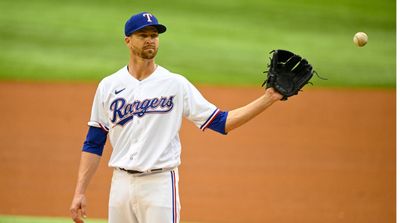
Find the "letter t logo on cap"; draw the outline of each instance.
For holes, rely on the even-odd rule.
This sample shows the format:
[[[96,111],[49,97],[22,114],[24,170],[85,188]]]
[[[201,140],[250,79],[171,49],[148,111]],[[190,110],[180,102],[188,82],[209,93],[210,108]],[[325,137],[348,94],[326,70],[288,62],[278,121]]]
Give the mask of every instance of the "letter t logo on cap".
[[[143,16],[147,18],[147,22],[152,22],[151,17],[154,17],[149,13],[144,13]]]

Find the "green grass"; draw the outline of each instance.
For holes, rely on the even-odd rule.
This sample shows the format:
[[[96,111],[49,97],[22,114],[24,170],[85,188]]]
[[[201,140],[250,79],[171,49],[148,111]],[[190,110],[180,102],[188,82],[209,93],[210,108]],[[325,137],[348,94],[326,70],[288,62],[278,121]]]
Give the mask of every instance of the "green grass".
[[[0,214],[0,223],[70,223],[73,221],[69,218],[43,217],[23,216],[1,216]],[[107,220],[101,219],[87,219],[86,218],[85,223],[107,223]],[[186,223],[184,222],[180,221],[183,223]],[[190,222],[192,223],[194,223],[195,222]],[[188,223],[190,223],[189,222],[185,222]]]
[[[0,216],[0,223],[70,223],[73,221],[69,218],[65,218],[45,217],[40,217],[22,216]],[[107,220],[97,219],[89,219],[85,220],[85,223],[107,223]]]
[[[125,21],[133,13],[144,11],[151,11],[158,17],[159,21],[168,27],[168,31],[160,36],[160,48],[157,63],[177,73],[181,73],[196,83],[254,85],[261,84],[269,50],[280,48],[291,50],[307,58],[314,66],[321,76],[327,77],[330,81],[323,81],[313,77],[314,84],[322,86],[377,87],[395,87],[396,80],[396,0],[390,0],[266,0],[193,0],[189,2],[184,0],[172,0],[167,2],[162,0],[141,1],[129,0],[89,0],[83,1],[73,0],[65,1],[37,0],[33,1],[11,0],[2,0],[0,6],[3,10],[0,14],[0,79],[23,80],[50,80],[96,81],[125,65],[128,60],[128,52],[123,42],[123,30]],[[356,47],[352,42],[353,35],[359,31],[365,31],[369,36],[369,43],[363,48]]]

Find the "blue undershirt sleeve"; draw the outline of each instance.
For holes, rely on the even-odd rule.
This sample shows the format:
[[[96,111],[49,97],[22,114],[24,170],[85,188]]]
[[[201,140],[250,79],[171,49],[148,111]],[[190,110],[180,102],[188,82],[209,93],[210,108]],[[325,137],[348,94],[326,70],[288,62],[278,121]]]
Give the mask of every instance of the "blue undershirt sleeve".
[[[222,134],[226,135],[227,133],[225,131],[225,126],[228,113],[229,112],[220,112],[215,118],[209,125],[207,128],[211,129]]]
[[[102,156],[102,154],[107,137],[107,132],[100,128],[90,126],[87,135],[86,139],[83,145],[82,151],[95,154]]]

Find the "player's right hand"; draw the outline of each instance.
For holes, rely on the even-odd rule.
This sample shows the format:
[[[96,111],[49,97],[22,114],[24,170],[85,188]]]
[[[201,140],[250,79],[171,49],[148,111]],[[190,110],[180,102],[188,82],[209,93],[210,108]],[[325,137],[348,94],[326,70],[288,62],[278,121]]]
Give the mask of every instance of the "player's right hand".
[[[84,218],[86,218],[86,198],[84,194],[76,194],[73,199],[70,209],[70,211],[71,217],[75,223],[83,223],[85,222],[81,219]]]

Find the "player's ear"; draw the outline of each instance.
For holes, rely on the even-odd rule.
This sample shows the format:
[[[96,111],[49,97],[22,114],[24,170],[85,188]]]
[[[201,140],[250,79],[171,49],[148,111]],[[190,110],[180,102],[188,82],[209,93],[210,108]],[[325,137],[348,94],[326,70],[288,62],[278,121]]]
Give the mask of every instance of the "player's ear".
[[[124,40],[127,46],[128,44],[129,46],[130,41],[131,41],[130,37],[125,37]]]

